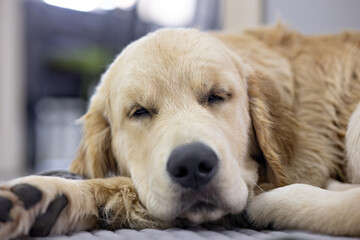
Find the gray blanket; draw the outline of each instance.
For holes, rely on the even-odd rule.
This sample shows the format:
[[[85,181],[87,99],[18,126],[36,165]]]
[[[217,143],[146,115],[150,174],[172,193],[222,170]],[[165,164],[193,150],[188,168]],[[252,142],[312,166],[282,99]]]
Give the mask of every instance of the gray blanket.
[[[198,228],[194,229],[171,229],[163,230],[145,229],[140,231],[125,229],[114,231],[106,231],[102,230],[89,232],[81,232],[75,233],[65,236],[60,236],[44,238],[40,238],[43,240],[47,239],[60,240],[76,240],[80,239],[89,240],[138,240],[142,239],[149,240],[228,240],[232,239],[247,240],[293,240],[297,239],[312,240],[323,240],[327,239],[332,240],[348,240],[357,239],[359,238],[338,237],[322,235],[299,231],[258,231],[247,229],[235,229],[229,230],[223,229],[209,230]]]

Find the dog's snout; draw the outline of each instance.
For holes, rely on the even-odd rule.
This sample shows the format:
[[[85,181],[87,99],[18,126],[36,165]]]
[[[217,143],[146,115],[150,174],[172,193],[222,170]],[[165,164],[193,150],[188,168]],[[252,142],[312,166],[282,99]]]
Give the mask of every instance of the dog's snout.
[[[198,188],[208,183],[212,178],[215,174],[217,170],[219,161],[217,156],[215,152],[208,146],[199,142],[183,145],[182,145],[174,149],[170,155],[167,164],[167,170],[171,177],[173,181],[186,188]]]

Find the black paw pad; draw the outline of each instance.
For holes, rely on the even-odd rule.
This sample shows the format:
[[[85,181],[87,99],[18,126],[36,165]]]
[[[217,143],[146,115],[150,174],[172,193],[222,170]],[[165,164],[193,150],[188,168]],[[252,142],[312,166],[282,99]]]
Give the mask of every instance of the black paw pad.
[[[68,198],[64,195],[60,195],[54,200],[50,203],[45,213],[37,217],[37,218],[29,233],[31,237],[44,237],[48,235],[55,224],[59,216],[62,211],[68,204]]]
[[[13,206],[12,202],[8,199],[3,197],[0,197],[0,222],[6,222],[10,220],[11,220],[9,213],[11,209]]]
[[[24,207],[26,210],[32,207],[40,201],[42,197],[42,194],[40,190],[33,186],[28,184],[21,184],[14,186],[12,189],[12,191],[24,205]]]

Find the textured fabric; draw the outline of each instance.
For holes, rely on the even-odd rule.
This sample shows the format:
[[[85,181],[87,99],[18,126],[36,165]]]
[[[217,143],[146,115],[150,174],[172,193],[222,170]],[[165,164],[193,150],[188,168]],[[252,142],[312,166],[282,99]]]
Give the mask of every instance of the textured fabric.
[[[295,240],[299,239],[306,240],[323,240],[327,239],[332,240],[345,240],[360,239],[360,238],[338,237],[315,234],[298,231],[258,231],[247,229],[235,229],[231,230],[219,229],[215,230],[197,229],[172,229],[162,230],[146,229],[139,231],[124,229],[113,231],[107,231],[101,230],[90,232],[80,232],[68,235],[69,236],[60,236],[44,238],[40,238],[43,240],[47,239],[60,240],[76,240],[80,239],[91,240],[137,240],[141,239],[148,240],[229,240],[233,239],[246,240]]]

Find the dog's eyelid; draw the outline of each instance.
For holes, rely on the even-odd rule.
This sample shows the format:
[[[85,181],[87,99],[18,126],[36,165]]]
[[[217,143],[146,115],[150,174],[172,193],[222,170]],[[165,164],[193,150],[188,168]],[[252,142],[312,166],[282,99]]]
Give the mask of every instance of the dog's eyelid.
[[[221,99],[226,100],[230,98],[231,98],[232,94],[225,90],[221,89],[222,90],[213,90],[207,95],[207,99],[208,98],[212,96],[218,97],[219,98],[223,98]]]
[[[210,94],[207,100],[208,104],[220,103],[225,101],[225,98],[219,95],[215,94],[211,94],[211,96]]]
[[[139,108],[134,108],[130,113],[130,115],[129,113],[130,118],[139,118],[149,116],[151,116],[151,114],[149,110],[143,107],[137,107]]]
[[[202,97],[200,97],[199,103],[202,105],[212,104],[219,103],[229,100],[232,96],[232,94],[231,92],[224,89],[214,88],[213,88],[206,94],[202,95]]]
[[[230,86],[225,85],[216,83],[217,84],[215,84],[208,90],[209,96],[210,94],[225,95],[223,96],[231,95],[232,89]]]
[[[129,110],[128,115],[129,118],[138,118],[143,117],[150,116],[150,117],[156,114],[157,114],[158,111],[154,108],[147,108],[143,107],[140,105],[132,105]]]
[[[230,98],[232,95],[231,93],[227,91],[222,89],[223,90],[213,91],[212,90],[211,94],[219,96],[226,98]]]

